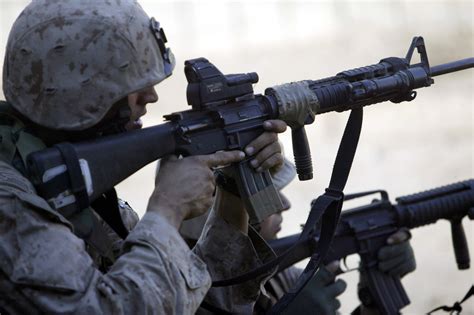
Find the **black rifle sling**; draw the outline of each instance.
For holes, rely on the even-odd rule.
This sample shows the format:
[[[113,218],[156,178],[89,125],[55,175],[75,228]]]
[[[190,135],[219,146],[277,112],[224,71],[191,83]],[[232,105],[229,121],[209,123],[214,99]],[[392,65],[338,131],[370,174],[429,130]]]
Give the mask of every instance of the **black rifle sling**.
[[[341,141],[333,169],[333,173],[330,182],[329,186],[324,194],[319,197],[312,207],[304,228],[297,242],[282,254],[271,261],[251,271],[230,279],[215,281],[211,284],[215,287],[235,285],[252,279],[274,268],[284,259],[301,243],[307,240],[309,236],[316,234],[317,223],[322,219],[320,239],[317,249],[304,271],[298,280],[297,285],[276,304],[270,311],[272,313],[277,313],[282,311],[293,299],[316,271],[321,261],[324,257],[329,247],[338,222],[340,211],[342,207],[343,197],[342,191],[346,183],[358,143],[362,124],[362,108],[357,108],[352,110]]]
[[[100,197],[93,201],[91,205],[95,212],[115,231],[118,236],[124,239],[128,236],[129,232],[125,226],[121,216],[119,207],[117,194],[115,189],[111,189]]]
[[[78,211],[89,207],[89,200],[88,196],[85,182],[82,173],[79,160],[77,156],[76,152],[72,144],[66,142],[64,143],[57,144],[53,146],[59,150],[66,166],[67,170],[68,177],[71,185],[71,190],[76,200],[76,204]]]
[[[112,244],[107,233],[97,217],[91,210],[86,185],[82,173],[79,160],[72,144],[68,143],[61,143],[54,146],[59,150],[66,166],[71,189],[76,199],[74,211],[63,212],[59,210],[74,226],[74,233],[85,241],[89,245],[98,251],[102,256],[106,257],[113,262],[114,258],[112,254]]]
[[[320,217],[322,213],[321,230],[320,237],[315,251],[311,257],[306,267],[291,290],[287,293],[269,310],[268,314],[279,314],[287,307],[311,279],[314,275],[326,255],[332,241],[339,219],[342,208],[344,197],[343,190],[346,184],[350,171],[357,147],[362,125],[363,115],[362,107],[352,110],[343,135],[338,151],[334,165],[329,186],[326,190],[324,194],[317,198],[315,202],[312,206],[311,212],[315,211]],[[299,239],[304,240],[306,235],[312,234],[316,233],[316,227],[317,221],[311,223],[312,226],[308,228],[308,232],[303,231]]]
[[[75,213],[89,207],[89,200],[78,157],[73,146],[69,143],[61,143],[54,146],[60,151],[64,161],[68,170],[68,178],[71,184],[71,189],[76,199],[77,208]],[[120,213],[116,191],[112,188],[90,204],[96,213],[123,239],[127,238],[128,231],[123,222]]]

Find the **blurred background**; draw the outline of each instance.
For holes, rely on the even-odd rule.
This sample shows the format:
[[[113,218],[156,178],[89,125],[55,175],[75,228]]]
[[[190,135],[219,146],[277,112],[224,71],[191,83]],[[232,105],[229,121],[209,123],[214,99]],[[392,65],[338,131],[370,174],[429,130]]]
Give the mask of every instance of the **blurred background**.
[[[401,57],[405,55],[413,36],[420,35],[424,37],[430,63],[434,65],[473,56],[473,1],[420,1],[216,1],[141,1],[143,8],[162,23],[177,60],[177,66],[173,76],[158,86],[159,102],[148,106],[148,115],[144,118],[145,127],[161,123],[164,114],[187,109],[185,93],[186,85],[183,69],[184,60],[205,56],[225,74],[257,71],[261,81],[254,87],[256,92],[262,93],[266,87],[292,81],[329,77],[343,70],[376,63],[383,58],[391,56]],[[364,124],[358,150],[346,188],[346,193],[384,188],[394,198],[473,177],[473,74],[473,70],[435,77],[435,83],[432,87],[420,90],[416,99],[410,103],[384,103],[365,108]],[[404,314],[422,314],[442,304],[451,305],[462,298],[474,281],[474,271],[457,271],[452,248],[449,223],[439,223],[414,230],[412,241],[418,265],[417,270],[402,280],[412,303],[402,310]],[[294,181],[284,191],[292,202],[293,208],[285,214],[280,236],[299,233],[301,224],[305,222],[311,200],[323,192],[328,183],[338,145],[349,113],[332,113],[318,116],[314,124],[306,128],[312,149],[315,178],[307,182]],[[149,165],[118,186],[119,195],[126,200],[142,215],[153,187],[154,165]],[[8,32],[15,18],[29,1],[19,0],[0,0],[0,57],[3,59]],[[350,284],[341,299],[341,314],[348,314],[358,303],[356,295],[357,272],[341,276]],[[474,251],[474,235],[472,223],[466,219],[464,223],[471,251]],[[286,133],[281,137],[288,158],[292,158],[290,134]],[[465,303],[465,314],[474,314],[474,298]],[[345,208],[371,202],[368,198],[362,202],[348,203]]]

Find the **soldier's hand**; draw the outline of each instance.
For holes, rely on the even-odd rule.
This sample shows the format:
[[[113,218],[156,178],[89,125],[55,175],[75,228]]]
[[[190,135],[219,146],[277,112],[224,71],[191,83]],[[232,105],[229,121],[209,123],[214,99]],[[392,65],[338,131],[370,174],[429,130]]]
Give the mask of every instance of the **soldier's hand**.
[[[346,282],[341,279],[335,280],[335,273],[339,268],[339,262],[333,262],[326,266],[321,267],[321,269],[308,283],[288,307],[285,309],[284,314],[307,314],[310,309],[312,314],[322,315],[337,314],[337,310],[340,308],[341,304],[337,297],[344,292],[347,286]]]
[[[278,167],[282,165],[284,160],[281,151],[281,147],[279,143],[277,134],[285,131],[287,127],[286,123],[281,120],[269,120],[264,123],[265,132],[246,146],[245,151],[247,155],[252,157],[251,164],[258,172],[274,167]]]
[[[245,154],[240,151],[229,151],[225,152],[219,152],[209,155],[187,157],[182,159],[178,159],[173,155],[161,161],[160,169],[156,177],[155,184],[155,189],[150,198],[147,211],[156,211],[169,220],[169,222],[178,227],[181,224],[182,220],[201,215],[212,205],[215,188],[215,181],[212,168],[240,161],[244,158]]]
[[[409,241],[411,237],[409,230],[405,229],[400,229],[395,233],[388,237],[386,241],[386,245],[379,250],[377,254],[379,270],[392,276],[400,277],[400,278],[416,269],[416,263],[414,253]],[[359,298],[361,294],[365,296],[364,300],[367,299],[368,289],[368,281],[366,271],[362,268],[360,271],[360,278],[358,288]],[[360,304],[360,314],[367,315],[377,315],[382,313],[374,306],[373,298],[369,298],[371,304],[367,305]]]
[[[393,276],[402,277],[416,269],[416,262],[413,249],[410,244],[409,239],[412,237],[407,229],[401,229],[390,236],[387,240],[387,245],[381,248],[377,253],[379,262],[378,265],[379,270]]]

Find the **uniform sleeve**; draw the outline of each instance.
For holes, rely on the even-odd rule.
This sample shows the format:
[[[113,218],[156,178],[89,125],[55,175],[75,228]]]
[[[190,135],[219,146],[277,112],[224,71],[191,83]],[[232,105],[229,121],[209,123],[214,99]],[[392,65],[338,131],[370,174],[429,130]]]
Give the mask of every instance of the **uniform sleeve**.
[[[135,228],[139,221],[138,214],[131,208],[129,204],[121,199],[118,199],[118,207],[121,218],[124,225],[128,232]],[[98,214],[97,216],[98,219],[106,233],[111,243],[112,253],[114,257],[120,257],[124,241]],[[103,263],[101,254],[98,251],[91,247],[88,247],[87,250],[88,254],[93,258],[93,260],[97,266],[105,267],[106,271],[110,267],[109,264],[102,266]],[[101,269],[102,271],[105,269]]]
[[[221,280],[231,278],[252,270],[275,257],[274,253],[263,240],[256,231],[249,227],[249,236],[245,235],[211,211],[200,238],[193,250],[206,264],[213,280]],[[206,297],[205,302],[219,309],[238,314],[251,314],[256,300],[266,281],[272,276],[275,271],[273,269],[257,278],[238,285],[225,287],[211,288]],[[206,314],[206,310],[200,309],[199,314]]]
[[[176,230],[158,215],[151,213],[146,214],[129,235],[123,244],[123,253],[106,274],[101,273],[95,266],[86,251],[84,242],[73,234],[70,225],[65,219],[53,211],[45,201],[33,193],[31,185],[17,173],[0,165],[0,293],[0,309],[12,314],[23,313],[134,314],[187,314],[194,313],[204,297],[210,285],[210,278],[205,265],[200,258],[190,251]]]

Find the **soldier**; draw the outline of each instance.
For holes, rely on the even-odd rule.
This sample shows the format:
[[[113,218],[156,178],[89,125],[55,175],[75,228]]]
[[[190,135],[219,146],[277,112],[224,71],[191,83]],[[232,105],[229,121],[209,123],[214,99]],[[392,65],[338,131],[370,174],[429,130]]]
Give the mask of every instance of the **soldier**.
[[[217,206],[206,227],[207,233],[193,250],[189,250],[177,231],[183,219],[202,214],[211,205],[215,184],[211,168],[239,161],[246,155],[242,152],[236,151],[179,159],[171,157],[164,160],[143,218],[137,224],[138,218],[125,202],[117,200],[113,190],[96,200],[90,207],[71,214],[61,213],[37,194],[28,176],[24,161],[29,153],[64,141],[73,142],[141,128],[140,117],[146,113],[146,105],[157,101],[158,97],[153,86],[170,76],[174,66],[173,54],[166,47],[164,33],[155,20],[150,18],[134,0],[37,0],[29,4],[14,23],[9,37],[3,71],[3,88],[7,101],[0,104],[0,312],[7,314],[68,313],[141,314],[146,313],[191,314],[199,307],[211,284],[211,278],[225,278],[256,267],[264,260],[252,240],[247,237],[246,212],[225,213]],[[286,125],[281,121],[268,121],[264,127],[268,130],[246,147],[246,154],[254,157],[257,167],[265,169],[279,165],[282,161],[276,133],[285,131]],[[224,310],[242,313],[252,309],[262,280],[257,279],[235,291],[218,306]],[[116,235],[120,224],[107,221],[115,210],[130,233],[123,241]],[[215,252],[221,242],[231,243],[225,251]],[[216,254],[224,264],[219,267],[214,265]],[[218,297],[221,291],[214,289],[209,298]],[[105,213],[106,224],[99,216],[98,212]]]
[[[347,285],[343,279],[336,279],[336,275],[339,268],[339,262],[333,262],[321,269],[288,307],[284,314],[306,314],[310,309],[313,314],[329,315],[336,314],[341,305],[337,297],[345,291]],[[379,269],[392,275],[403,276],[415,270],[416,266],[414,254],[409,241],[409,233],[401,230],[388,237],[386,246],[380,249],[378,254],[379,260]],[[275,168],[272,173],[274,183],[280,195],[284,208],[281,212],[271,215],[260,224],[260,235],[266,240],[275,239],[281,229],[282,217],[282,212],[291,209],[291,203],[281,190],[289,184],[295,177],[296,173],[294,165],[286,159],[282,167]],[[265,294],[260,294],[254,309],[254,314],[264,314],[294,285],[302,270],[293,266],[282,271],[271,278],[265,285]],[[194,244],[199,236],[206,219],[205,215],[190,220],[184,221],[180,229],[180,233],[189,244]],[[373,305],[360,305],[353,314],[379,314]],[[359,291],[366,291],[366,279],[363,271],[361,271],[361,277],[358,287]],[[227,206],[232,208],[243,207],[238,198],[234,196],[235,201]],[[222,188],[230,195],[237,193],[229,184]]]

